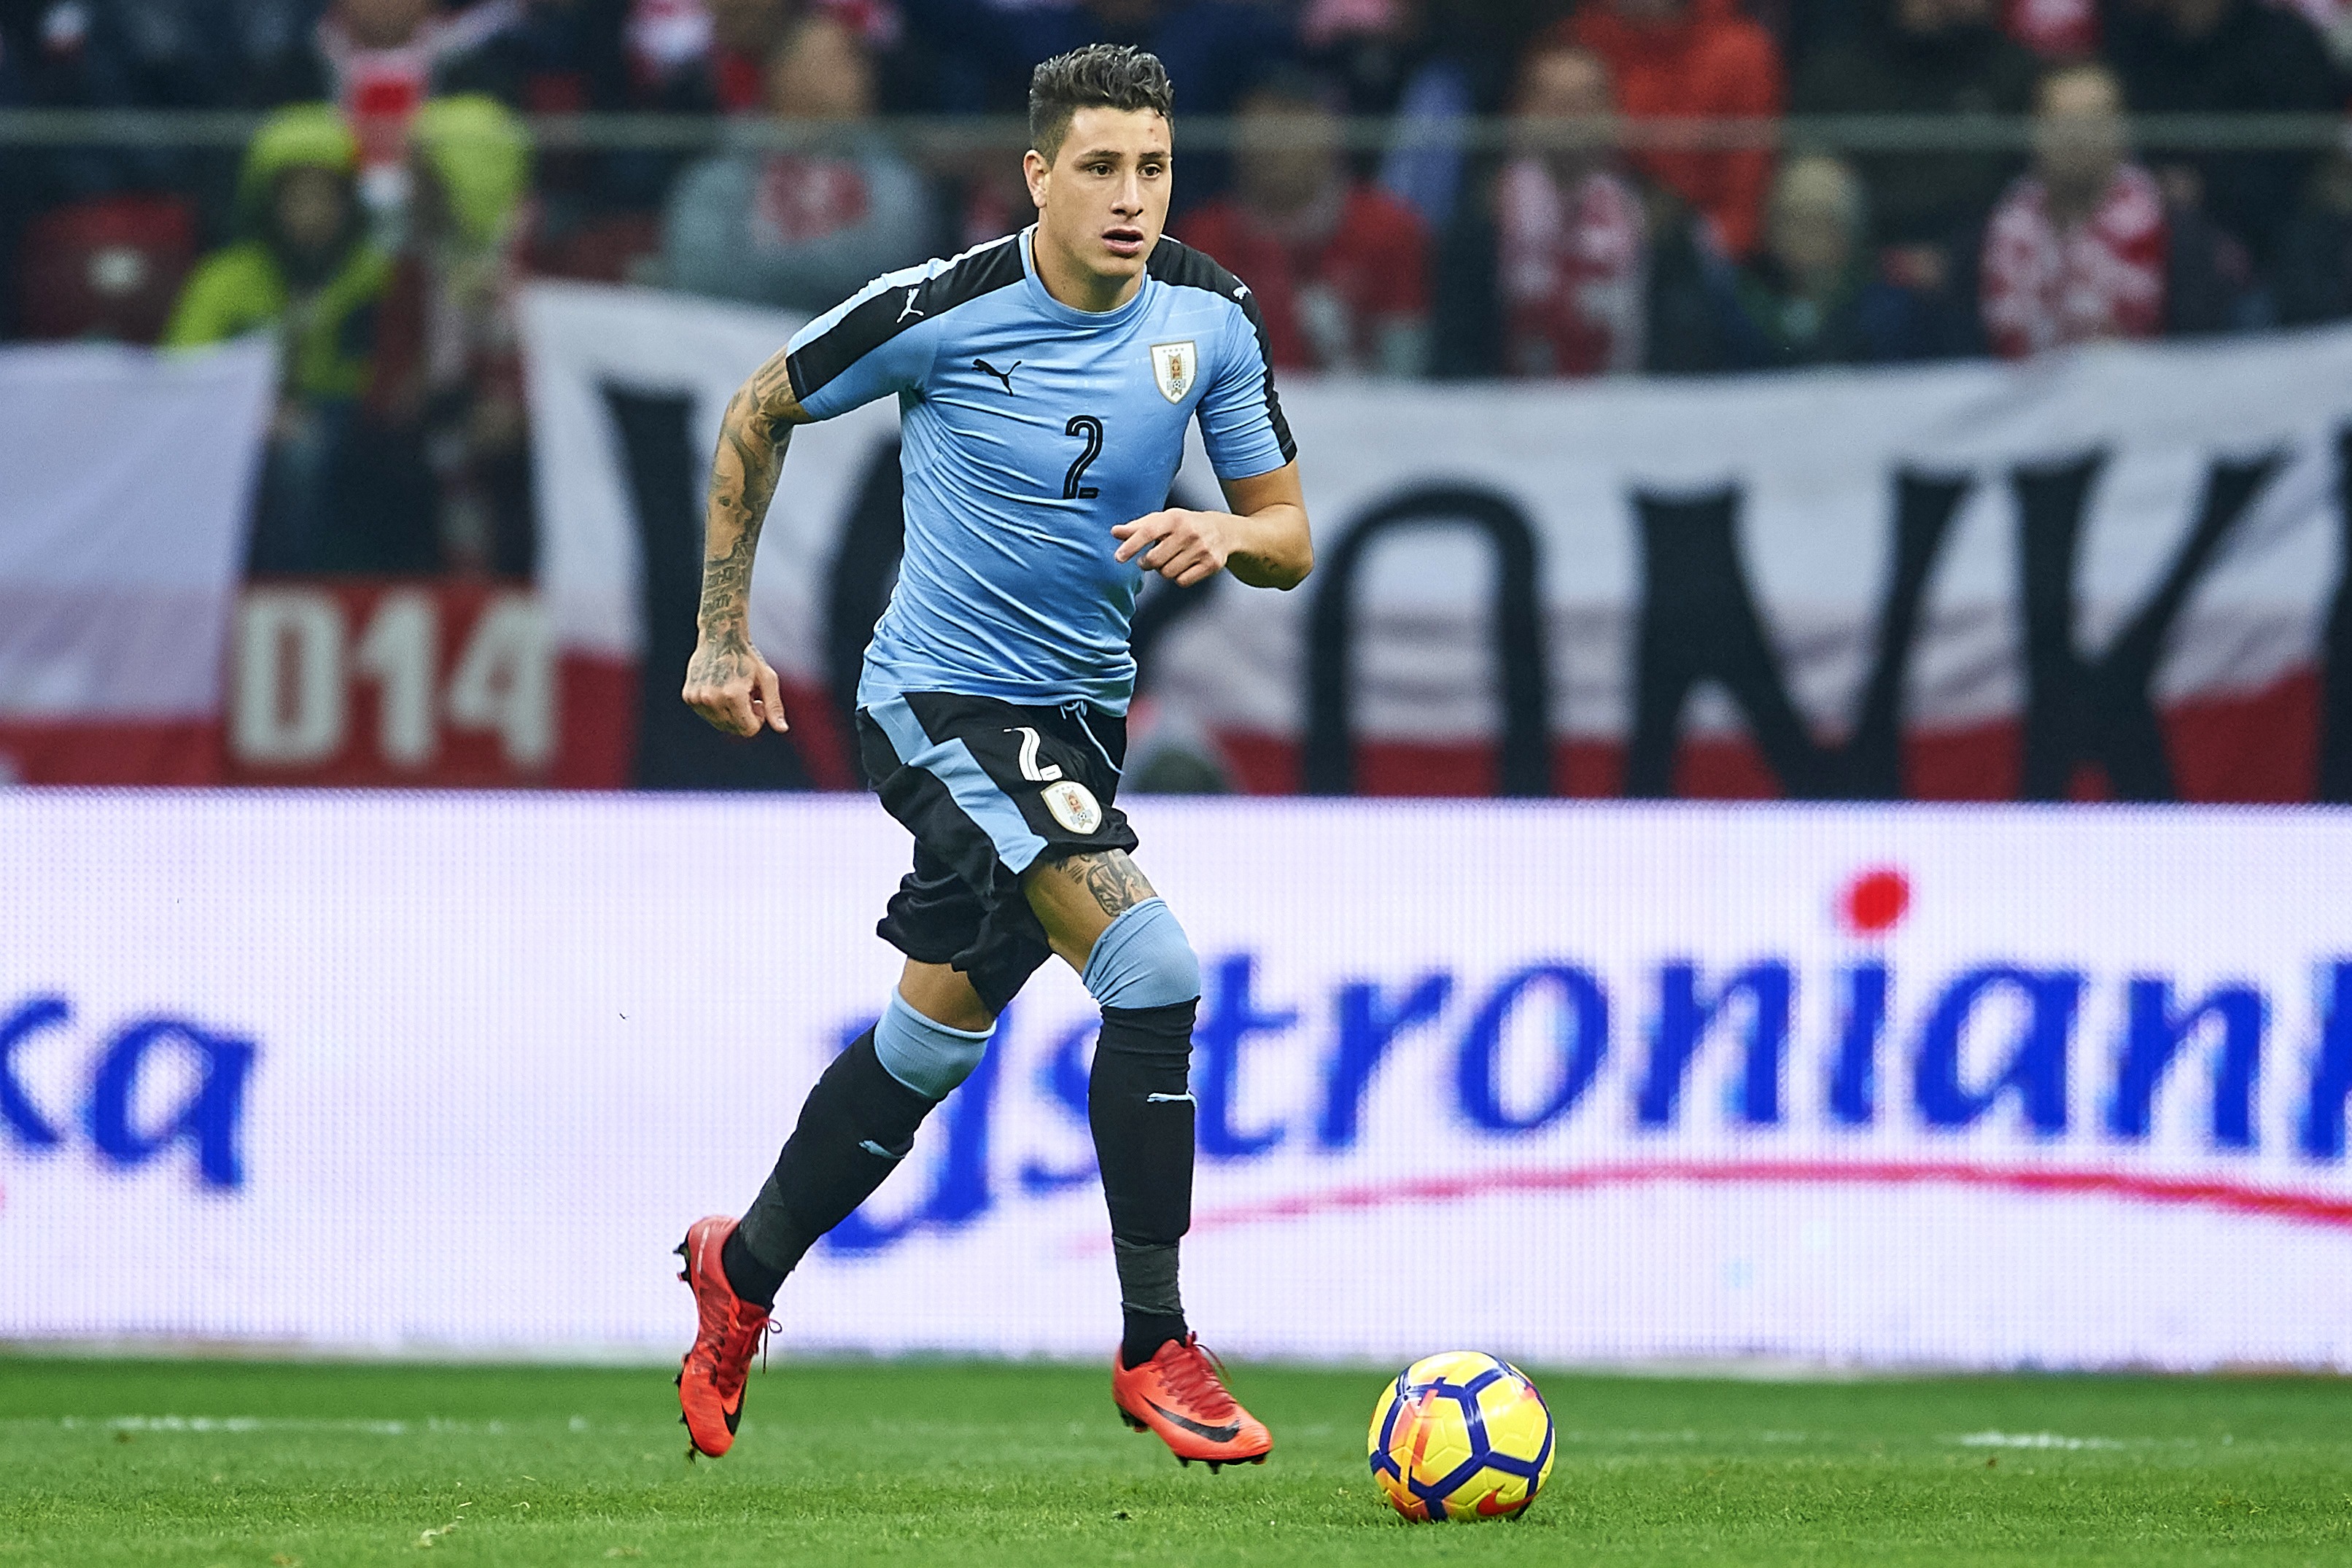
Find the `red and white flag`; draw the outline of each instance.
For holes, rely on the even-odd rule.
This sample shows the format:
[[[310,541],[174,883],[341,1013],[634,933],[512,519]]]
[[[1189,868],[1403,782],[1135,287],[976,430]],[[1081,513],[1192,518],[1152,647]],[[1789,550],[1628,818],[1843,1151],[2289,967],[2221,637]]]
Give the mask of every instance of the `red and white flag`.
[[[249,341],[190,357],[93,344],[0,350],[0,778],[30,783],[199,784],[220,776],[225,647],[276,375],[274,351],[267,342]]]

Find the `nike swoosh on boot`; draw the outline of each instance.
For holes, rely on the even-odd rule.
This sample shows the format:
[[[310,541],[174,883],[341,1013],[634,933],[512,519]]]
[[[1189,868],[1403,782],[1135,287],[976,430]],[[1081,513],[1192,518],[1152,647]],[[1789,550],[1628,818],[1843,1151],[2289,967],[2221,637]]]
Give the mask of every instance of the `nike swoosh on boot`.
[[[1241,1428],[1238,1423],[1219,1426],[1212,1426],[1197,1422],[1160,1405],[1157,1402],[1147,1399],[1146,1403],[1150,1408],[1174,1425],[1209,1441],[1221,1443],[1232,1441],[1239,1435]]]

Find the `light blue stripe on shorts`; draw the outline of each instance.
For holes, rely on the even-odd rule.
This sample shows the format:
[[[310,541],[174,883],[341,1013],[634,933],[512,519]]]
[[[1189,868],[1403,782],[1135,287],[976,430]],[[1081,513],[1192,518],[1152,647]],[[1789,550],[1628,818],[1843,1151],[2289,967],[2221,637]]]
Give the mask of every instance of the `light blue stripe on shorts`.
[[[989,775],[960,738],[934,744],[903,697],[892,697],[865,709],[885,733],[902,765],[919,768],[938,778],[948,789],[957,806],[989,836],[1001,859],[1016,876],[1025,871],[1047,847],[1045,840],[1031,830],[1019,809]]]

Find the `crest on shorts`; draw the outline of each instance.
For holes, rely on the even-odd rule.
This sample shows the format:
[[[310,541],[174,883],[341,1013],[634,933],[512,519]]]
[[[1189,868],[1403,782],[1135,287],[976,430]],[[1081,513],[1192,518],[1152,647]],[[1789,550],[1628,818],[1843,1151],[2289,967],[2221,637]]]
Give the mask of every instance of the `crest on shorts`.
[[[1101,826],[1104,813],[1096,797],[1085,785],[1075,781],[1065,780],[1048,785],[1042,793],[1048,812],[1059,825],[1075,835],[1091,835]]]
[[[1150,350],[1152,369],[1157,384],[1165,398],[1172,404],[1181,403],[1195,384],[1197,369],[1197,356],[1195,341],[1153,344]]]

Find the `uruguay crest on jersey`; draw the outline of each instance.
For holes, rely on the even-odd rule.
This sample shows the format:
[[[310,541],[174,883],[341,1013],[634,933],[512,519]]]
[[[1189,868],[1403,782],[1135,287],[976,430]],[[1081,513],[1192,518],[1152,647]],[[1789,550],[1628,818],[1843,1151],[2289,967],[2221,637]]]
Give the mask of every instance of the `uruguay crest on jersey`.
[[[1180,404],[1195,383],[1197,369],[1197,355],[1195,341],[1153,344],[1150,351],[1154,378],[1162,395],[1171,404]]]

